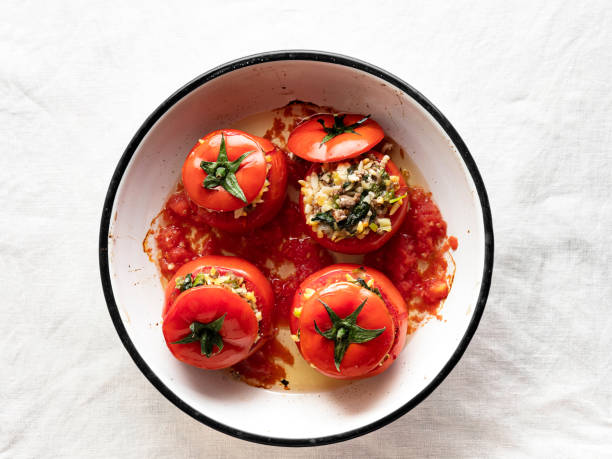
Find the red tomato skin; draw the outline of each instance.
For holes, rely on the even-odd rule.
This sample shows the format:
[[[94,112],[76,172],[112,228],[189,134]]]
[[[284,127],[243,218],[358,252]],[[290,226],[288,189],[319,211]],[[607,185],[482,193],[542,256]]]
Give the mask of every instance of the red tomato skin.
[[[362,240],[355,237],[346,238],[339,241],[333,241],[324,235],[320,238],[312,227],[306,223],[307,230],[312,238],[322,246],[329,250],[341,253],[350,254],[362,254],[376,250],[382,246],[400,229],[401,225],[407,214],[409,206],[409,199],[405,198],[397,211],[390,217],[392,230],[381,234],[370,232]],[[385,168],[390,176],[400,176],[398,195],[402,195],[408,191],[408,187],[402,174],[398,167],[389,159]],[[306,216],[304,210],[303,196],[300,192],[299,202],[299,206],[305,222],[306,222]],[[319,169],[319,165],[313,164],[305,176],[306,177]],[[378,152],[372,152],[379,160],[384,156]]]
[[[245,260],[237,257],[212,255],[199,258],[183,265],[170,280],[165,289],[165,301],[162,316],[164,320],[171,307],[181,293],[176,287],[176,278],[192,273],[193,275],[214,266],[219,272],[230,271],[244,279],[247,289],[255,294],[257,304],[262,313],[262,319],[259,324],[259,330],[261,337],[249,354],[254,352],[263,345],[265,341],[277,334],[273,322],[273,311],[275,300],[273,291],[270,282],[257,267]]]
[[[332,127],[334,123],[333,114],[316,114],[301,122],[290,134],[287,145],[289,150],[297,156],[312,162],[322,163],[339,161],[355,157],[371,149],[384,138],[384,131],[378,123],[371,119],[369,119],[354,130],[357,134],[349,133],[341,134],[322,144],[320,143],[327,134],[317,120],[323,119],[326,127]],[[364,115],[352,114],[347,114],[344,120],[344,125],[349,125],[362,119]]]
[[[385,356],[393,344],[395,332],[393,320],[383,300],[373,293],[356,285],[345,281],[332,284],[321,290],[304,303],[300,320],[300,351],[307,361],[315,366],[318,371],[330,377],[341,379],[352,379],[362,377],[377,366]],[[334,361],[334,342],[325,338],[316,332],[314,325],[315,320],[320,330],[324,331],[331,328],[332,324],[328,314],[319,300],[325,301],[340,317],[344,318],[353,312],[363,301],[367,300],[357,319],[357,325],[367,329],[386,329],[381,335],[366,343],[354,343],[349,346],[340,365],[340,372],[336,369]]]
[[[328,266],[312,274],[304,280],[294,295],[294,299],[289,318],[291,333],[295,335],[299,327],[299,321],[294,312],[295,308],[302,307],[305,301],[303,295],[306,288],[310,288],[316,291],[320,290],[333,283],[346,281],[346,275],[362,277],[366,282],[373,278],[374,287],[378,288],[395,324],[395,333],[393,345],[388,353],[389,357],[382,364],[360,377],[362,378],[369,377],[381,373],[391,366],[403,349],[406,341],[408,322],[408,308],[401,294],[389,279],[380,271],[363,265],[342,263]],[[300,342],[296,342],[298,347],[301,353]],[[357,269],[360,274],[354,274]]]
[[[268,190],[263,195],[264,201],[260,203],[251,211],[245,216],[235,219],[233,211],[225,212],[209,211],[203,208],[198,208],[198,216],[205,223],[221,230],[236,234],[241,234],[263,225],[273,219],[281,208],[286,197],[287,183],[287,163],[285,154],[277,148],[273,148],[271,152],[267,153],[271,158],[271,166],[268,175],[268,179],[270,183]]]
[[[200,167],[201,161],[216,161],[218,156],[222,133],[225,138],[228,160],[233,161],[246,152],[255,150],[243,160],[236,174],[238,182],[244,193],[248,204],[254,200],[264,184],[267,169],[266,165],[265,154],[275,148],[267,139],[260,138],[235,129],[223,129],[209,133],[194,146],[188,155],[182,167],[182,179],[185,190],[192,201],[201,207],[218,211],[232,211],[244,207],[245,203],[222,188],[210,189],[203,188],[202,184],[207,175]]]
[[[174,302],[164,319],[162,329],[168,348],[177,359],[191,365],[205,369],[215,369],[226,368],[235,364],[247,357],[255,341],[258,331],[258,323],[249,304],[238,295],[220,286],[198,286],[182,292]],[[194,321],[209,323],[222,316],[226,314],[220,333],[224,344],[223,349],[210,357],[201,354],[200,343],[172,344],[191,333],[189,326]]]

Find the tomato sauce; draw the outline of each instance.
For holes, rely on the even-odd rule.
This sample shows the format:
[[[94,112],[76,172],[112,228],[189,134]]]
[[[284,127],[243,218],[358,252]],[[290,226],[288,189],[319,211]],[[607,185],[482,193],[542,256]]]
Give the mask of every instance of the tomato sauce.
[[[163,278],[167,282],[184,263],[205,255],[234,255],[245,259],[256,265],[271,281],[276,299],[274,321],[277,327],[286,327],[294,293],[302,281],[312,273],[335,262],[332,254],[317,244],[308,234],[297,205],[287,198],[280,212],[271,222],[244,235],[223,233],[205,224],[202,218],[204,210],[192,203],[179,183],[167,200],[161,212],[153,221],[143,245],[151,260],[157,263]],[[377,268],[387,275],[403,295],[410,310],[410,333],[422,322],[432,317],[441,318],[439,310],[452,285],[452,274],[448,274],[449,264],[453,262],[448,249],[457,250],[458,243],[455,237],[447,237],[447,226],[430,193],[417,186],[411,186],[409,190],[410,209],[402,227],[382,248],[365,256],[364,264]],[[285,370],[280,362],[290,365],[294,363],[292,353],[274,338],[250,357],[232,368],[232,372],[251,385],[268,388],[281,382],[288,389]],[[297,123],[299,118],[325,110],[317,110],[311,104],[290,104],[274,112],[279,114],[263,136],[284,149],[288,133]],[[305,175],[311,163],[288,153],[289,187],[295,191],[299,180]]]
[[[168,281],[182,265],[201,256],[214,254],[216,253],[210,227],[204,225],[198,217],[198,207],[190,201],[179,184],[176,190],[168,199],[161,213],[156,219],[164,223],[153,233],[158,252],[157,259],[162,276]],[[145,249],[151,257],[152,249],[148,246],[145,239]]]
[[[293,130],[298,123],[300,119],[313,115],[318,112],[312,106],[296,101],[285,106],[282,112],[282,117],[278,116],[274,117],[272,126],[265,133],[263,137],[278,145],[284,146],[288,138],[287,133]],[[288,168],[288,181],[290,186],[298,187],[298,181],[304,178],[311,165],[311,163],[303,159],[292,154],[288,154],[287,162]],[[324,111],[331,111],[331,109],[323,110]]]
[[[391,240],[381,248],[365,256],[365,264],[372,266],[384,272],[404,296],[410,309],[439,317],[438,311],[441,303],[448,295],[451,281],[448,277],[448,249],[457,249],[457,239],[453,237],[447,239],[446,231],[447,227],[436,204],[432,199],[431,194],[418,187],[411,187],[409,191],[410,208],[401,228]]]
[[[306,225],[302,220],[296,204],[286,201],[278,216],[270,223],[242,235],[222,233],[204,224],[198,216],[203,210],[192,204],[183,189],[179,185],[176,191],[169,197],[161,214],[164,224],[154,232],[158,251],[158,263],[164,279],[169,280],[184,263],[205,255],[234,255],[245,259],[256,265],[270,280],[274,290],[276,301],[274,316],[276,324],[283,325],[288,323],[287,316],[295,290],[308,275],[334,262],[331,255],[306,234]]]

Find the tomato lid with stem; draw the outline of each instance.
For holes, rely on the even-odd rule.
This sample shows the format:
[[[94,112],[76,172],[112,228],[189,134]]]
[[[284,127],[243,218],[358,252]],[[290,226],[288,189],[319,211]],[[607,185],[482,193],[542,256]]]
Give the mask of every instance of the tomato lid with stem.
[[[223,368],[233,365],[247,356],[258,335],[258,321],[252,308],[242,297],[224,287],[215,285],[206,285],[190,288],[179,295],[164,318],[162,329],[167,345],[176,358],[186,363],[202,368],[212,369]]]
[[[378,123],[371,119],[370,115],[348,114],[315,114],[300,123],[290,134],[287,145],[290,151],[301,158],[314,162],[333,162],[357,156],[371,149],[384,138],[384,131]]]
[[[265,153],[274,149],[273,145],[268,141],[235,129],[222,129],[211,133],[198,141],[189,154],[183,165],[182,172],[182,178],[184,187],[191,200],[201,207],[217,211],[232,211],[246,206],[256,198],[264,185],[267,173],[267,167]]]
[[[378,295],[357,285],[347,282],[337,282],[319,291],[305,302],[299,318],[299,337],[300,349],[305,359],[323,373],[330,376],[355,377],[363,376],[373,369],[383,360],[393,344],[395,333],[395,323],[385,303]]]

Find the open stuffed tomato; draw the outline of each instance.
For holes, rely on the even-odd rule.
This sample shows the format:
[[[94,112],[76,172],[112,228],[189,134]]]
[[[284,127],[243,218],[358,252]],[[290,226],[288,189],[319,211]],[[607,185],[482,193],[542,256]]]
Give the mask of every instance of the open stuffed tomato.
[[[369,377],[382,372],[390,366],[404,347],[408,321],[408,310],[402,296],[385,275],[374,269],[353,264],[336,264],[323,269],[305,279],[296,292],[290,317],[290,325],[292,336],[305,360],[321,373],[334,378],[349,379]]]
[[[274,334],[272,322],[272,309],[274,305],[274,295],[270,283],[256,267],[241,258],[221,256],[206,256],[190,262],[181,267],[166,287],[162,329],[168,348],[177,359],[194,366],[206,369],[217,369],[229,367],[249,356]]]
[[[303,121],[291,132],[287,145],[292,153],[311,162],[332,162],[355,157],[370,150],[384,138],[384,132],[380,125],[366,116],[355,114],[316,114]]]
[[[230,232],[241,233],[264,224],[273,218],[280,209],[285,198],[287,185],[287,167],[284,153],[267,140],[233,129],[222,129],[211,133],[198,141],[189,154],[182,168],[182,177],[184,188],[191,201],[201,208],[200,216],[208,225]]]
[[[407,194],[408,188],[400,171],[387,155],[376,152],[371,152],[355,159],[334,163],[314,164],[300,183],[300,208],[308,228],[317,242],[324,247],[337,252],[355,254],[370,252],[382,246],[400,227],[406,215],[409,205]]]

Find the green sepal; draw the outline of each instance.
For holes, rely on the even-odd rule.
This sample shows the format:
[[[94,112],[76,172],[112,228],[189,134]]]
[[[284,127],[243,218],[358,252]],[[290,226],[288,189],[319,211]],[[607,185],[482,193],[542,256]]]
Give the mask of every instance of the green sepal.
[[[211,189],[221,185],[221,180],[214,175],[212,174],[211,174],[206,176],[205,180],[203,182],[203,186],[208,189]]]
[[[237,180],[236,176],[232,173],[228,173],[225,177],[222,184],[223,188],[227,191],[232,195],[246,203],[247,203],[246,197]]]
[[[229,164],[229,171],[233,173],[237,172],[238,169],[243,160],[250,154],[254,152],[256,150],[252,150],[243,154],[238,158]]]
[[[207,189],[212,189],[220,186],[233,196],[241,200],[246,204],[247,200],[245,195],[239,184],[235,175],[244,159],[250,154],[257,150],[253,150],[245,153],[235,160],[230,162],[228,159],[224,134],[221,132],[221,141],[218,156],[216,162],[205,161],[201,161],[200,166],[207,175],[201,186]]]
[[[384,332],[386,328],[369,330],[361,327],[356,324],[357,318],[367,301],[367,297],[353,312],[344,318],[340,318],[323,300],[319,299],[319,302],[323,305],[329,316],[332,322],[332,328],[322,332],[314,320],[314,327],[316,332],[325,338],[334,341],[334,361],[337,371],[340,372],[340,365],[349,345],[355,343],[364,343],[372,340],[379,336]]]
[[[319,122],[326,133],[320,144],[321,145],[334,138],[339,135],[346,133],[351,133],[361,135],[354,130],[369,119],[371,115],[368,115],[356,122],[348,126],[344,124],[344,120],[347,115],[339,115],[333,114],[334,123],[332,127],[326,127],[324,120],[320,118],[315,121]]]
[[[209,358],[213,355],[217,354],[222,351],[224,344],[220,332],[227,312],[217,319],[208,323],[203,323],[196,321],[192,322],[189,327],[192,333],[181,339],[171,343],[172,344],[186,344],[199,341],[201,354]],[[217,352],[213,353],[214,346],[217,346]]]

